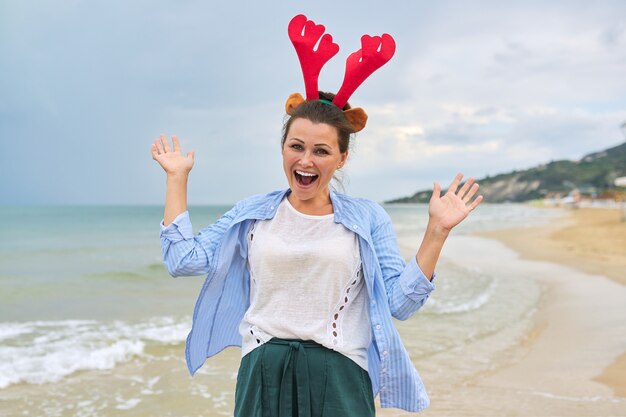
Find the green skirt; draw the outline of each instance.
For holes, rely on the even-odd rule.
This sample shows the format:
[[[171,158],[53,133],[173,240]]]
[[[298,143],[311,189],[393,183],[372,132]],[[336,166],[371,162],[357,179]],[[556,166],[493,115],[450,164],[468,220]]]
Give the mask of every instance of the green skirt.
[[[292,340],[274,338],[255,349],[242,358],[237,378],[234,417],[369,417],[375,415],[374,400],[371,383],[368,373],[348,357],[310,341]]]

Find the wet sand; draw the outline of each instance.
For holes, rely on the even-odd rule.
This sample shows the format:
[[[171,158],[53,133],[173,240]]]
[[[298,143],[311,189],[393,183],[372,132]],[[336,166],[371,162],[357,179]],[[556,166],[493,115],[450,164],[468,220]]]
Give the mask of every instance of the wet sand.
[[[502,243],[491,238],[463,236],[449,239],[446,251],[453,253],[458,262],[474,265],[477,270],[496,271],[516,280],[535,280],[542,286],[542,298],[535,312],[531,312],[530,326],[522,322],[510,324],[510,336],[501,331],[493,335],[493,341],[482,339],[449,356],[446,371],[433,372],[428,366],[417,364],[426,382],[431,398],[431,406],[424,412],[423,416],[574,416],[579,417],[626,416],[626,398],[620,396],[618,389],[624,386],[625,374],[616,369],[615,361],[626,351],[626,321],[624,317],[626,302],[626,287],[600,275],[591,275],[557,263],[522,259],[519,254]],[[465,362],[485,363],[482,367],[474,366],[472,374],[458,375],[457,369]],[[409,414],[385,412],[384,416],[404,416]],[[516,303],[516,294],[511,294],[511,303]]]
[[[626,415],[626,306],[626,225],[619,210],[597,209],[580,209],[571,211],[567,217],[542,228],[521,228],[484,233],[480,236],[496,239],[515,251],[518,260],[503,254],[494,254],[494,263],[506,262],[524,279],[535,278],[545,286],[545,295],[536,315],[534,328],[523,343],[527,350],[523,357],[476,380],[473,389],[487,396],[492,393],[498,397],[506,392],[515,392],[517,397],[532,401],[518,409],[503,405],[508,415],[596,415]],[[513,404],[519,401],[510,397]],[[468,261],[472,259],[470,250]]]
[[[484,273],[503,281],[521,283],[520,288],[537,285],[537,300],[518,317],[506,322],[504,326],[446,347],[445,343],[423,356],[411,345],[424,335],[423,324],[430,316],[424,315],[396,324],[431,397],[431,406],[421,416],[570,416],[574,417],[626,416],[626,285],[620,271],[626,271],[626,236],[619,212],[579,210],[547,226],[484,233],[479,236],[452,234],[442,255],[440,290],[446,279],[446,262],[452,262],[479,274]],[[239,349],[229,349],[208,361],[194,378],[188,376],[184,359],[184,343],[148,344],[146,353],[111,369],[82,371],[57,383],[37,385],[20,383],[2,391],[0,397],[0,416],[27,415],[91,416],[132,415],[139,417],[155,415],[183,417],[232,415],[235,378],[240,353]],[[505,304],[520,305],[522,297],[517,290],[504,293]],[[398,410],[378,409],[379,417],[415,416]],[[407,257],[411,256],[417,242],[408,242]],[[443,327],[440,340],[445,341],[447,333]],[[449,320],[457,320],[459,315],[449,314]]]
[[[495,238],[520,254],[523,259],[539,260],[568,265],[585,272],[596,275],[603,275],[626,286],[626,222],[622,220],[623,212],[618,209],[605,209],[583,208],[569,211],[569,216],[544,228],[520,228],[484,233],[480,235]]]
[[[536,282],[541,287],[541,298],[535,310],[511,324],[508,329],[494,331],[494,335],[467,344],[458,350],[435,355],[425,362],[413,359],[424,380],[431,399],[431,406],[420,415],[427,416],[570,416],[575,417],[626,416],[626,276],[626,224],[621,221],[621,212],[617,210],[581,209],[572,211],[545,226],[499,230],[471,236],[453,235],[447,241],[442,256],[474,270],[507,279]],[[378,409],[379,416],[404,416],[415,415],[398,410]],[[445,363],[445,369],[434,367],[431,362]],[[510,296],[511,303],[519,302],[513,292]]]
[[[608,277],[618,283],[626,286],[626,223],[623,219],[624,213],[618,209],[581,208],[583,209],[571,210],[568,217],[546,228],[513,229],[482,234],[496,238],[515,250],[525,259],[543,260],[572,266],[579,270]],[[626,350],[594,380],[610,386],[616,395],[626,398]],[[615,319],[626,321],[626,305],[624,309],[615,311]]]

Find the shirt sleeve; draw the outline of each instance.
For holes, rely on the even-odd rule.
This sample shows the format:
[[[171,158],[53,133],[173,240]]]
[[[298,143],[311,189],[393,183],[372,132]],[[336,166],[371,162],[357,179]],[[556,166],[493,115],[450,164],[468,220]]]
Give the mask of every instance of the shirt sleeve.
[[[191,222],[188,211],[181,213],[167,227],[161,220],[160,227],[160,236],[163,260],[171,276],[190,276],[207,274],[212,264],[216,248],[224,234],[235,218],[237,211],[236,205],[213,224],[200,230],[199,234],[194,236]]]
[[[435,273],[431,282],[420,269],[414,256],[407,264],[400,254],[395,233],[390,219],[385,211],[383,221],[377,226],[372,234],[372,241],[377,254],[382,273],[388,300],[392,316],[401,320],[406,320],[416,312],[425,302],[434,288]]]
[[[390,305],[392,313],[396,318],[403,320],[408,318],[412,315],[424,304],[435,287],[434,285],[435,273],[430,281],[422,271],[417,263],[414,255],[401,274],[393,290],[390,295]]]
[[[184,212],[180,214],[167,226],[164,225],[164,220],[163,218],[160,224],[161,234],[161,238],[164,237],[173,242],[193,238],[193,232],[191,223],[188,211],[184,211]]]

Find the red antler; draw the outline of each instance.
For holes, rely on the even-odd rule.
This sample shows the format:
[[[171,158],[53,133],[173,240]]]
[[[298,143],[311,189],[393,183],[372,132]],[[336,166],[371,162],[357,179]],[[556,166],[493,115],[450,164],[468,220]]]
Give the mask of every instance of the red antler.
[[[301,66],[305,83],[306,95],[307,100],[312,100],[319,99],[318,80],[319,74],[323,66],[327,62],[339,51],[339,46],[332,41],[332,36],[328,34],[323,35],[325,30],[324,25],[317,25],[302,14],[294,17],[290,22],[288,28],[289,37],[295,47]],[[319,40],[319,44],[317,50],[313,49]]]
[[[388,34],[383,34],[382,37],[377,36],[371,37],[367,35],[363,35],[361,39],[362,48],[348,57],[346,61],[346,71],[342,85],[334,99],[333,103],[340,108],[344,107],[350,97],[354,92],[362,83],[366,79],[379,68],[391,59],[395,52],[396,45],[394,39]]]

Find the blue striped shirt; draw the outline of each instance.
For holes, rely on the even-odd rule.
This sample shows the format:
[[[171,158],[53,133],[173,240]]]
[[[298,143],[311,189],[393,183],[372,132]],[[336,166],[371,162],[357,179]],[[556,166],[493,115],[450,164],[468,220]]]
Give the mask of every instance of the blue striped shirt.
[[[201,367],[205,360],[229,346],[241,346],[242,340],[238,327],[250,303],[249,273],[247,263],[247,234],[254,221],[273,218],[280,202],[288,193],[289,189],[247,198],[239,202],[215,223],[201,230],[194,236],[188,212],[182,212],[167,228],[161,221],[161,238],[163,258],[171,276],[207,275],[195,306],[192,328],[187,338],[186,357],[188,368],[192,375]],[[332,191],[330,195],[334,212],[334,221],[341,224],[358,235],[364,276],[369,298],[372,341],[368,349],[368,365],[374,393],[380,395],[381,407],[393,407],[415,412],[425,409],[429,402],[424,386],[402,343],[391,317],[405,320],[418,310],[427,299],[434,286],[420,269],[414,257],[407,263],[401,257],[390,218],[381,206],[370,200],[354,198]]]

